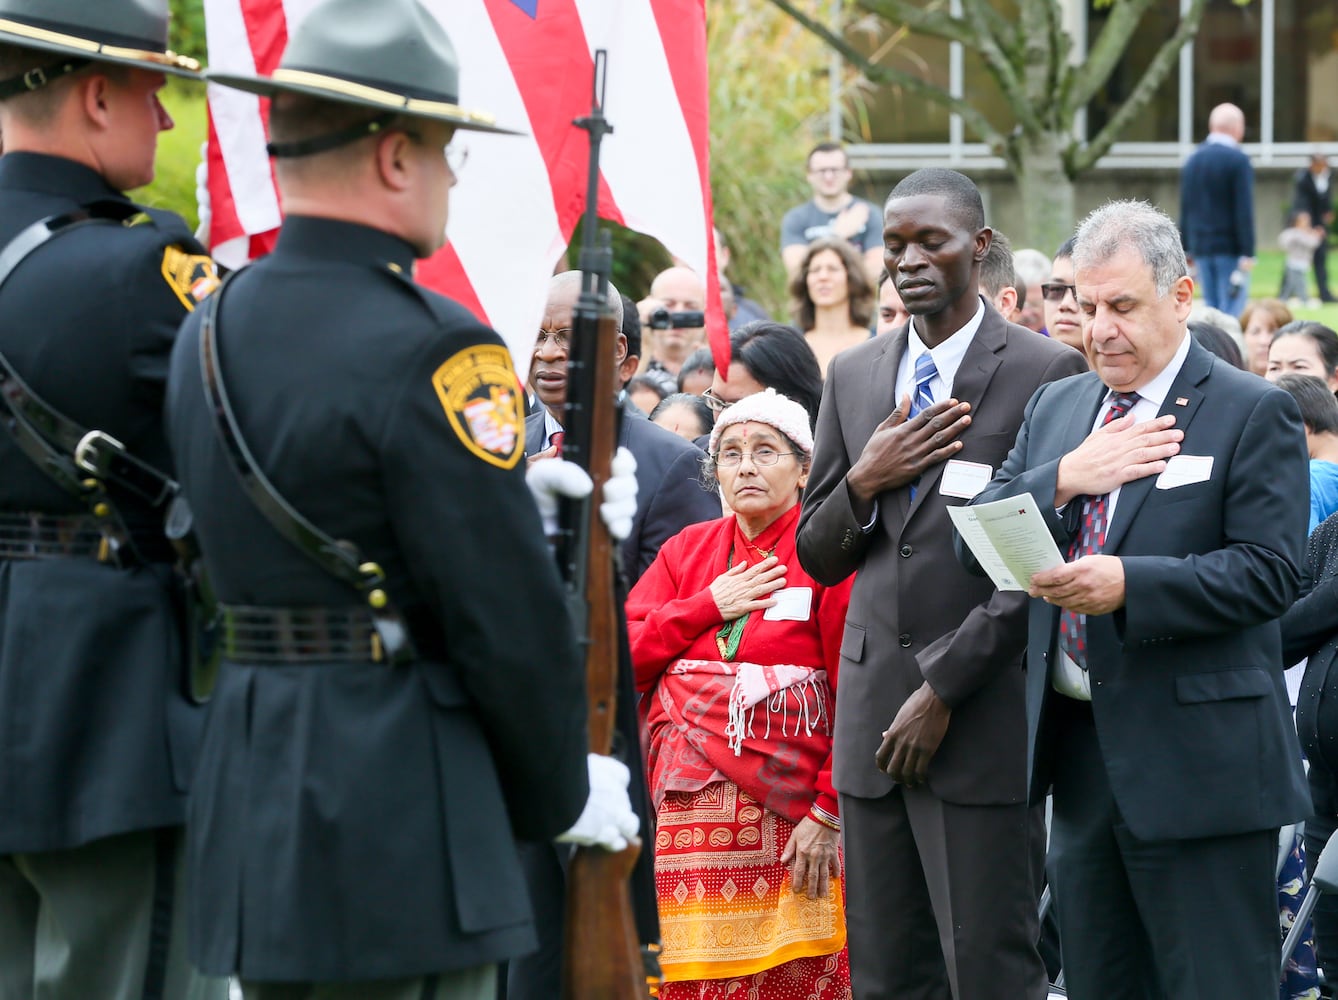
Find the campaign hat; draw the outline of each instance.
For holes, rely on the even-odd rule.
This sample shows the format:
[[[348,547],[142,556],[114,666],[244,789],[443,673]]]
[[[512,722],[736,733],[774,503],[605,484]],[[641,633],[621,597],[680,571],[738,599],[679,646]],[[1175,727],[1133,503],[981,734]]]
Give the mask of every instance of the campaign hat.
[[[457,54],[446,32],[434,16],[416,0],[324,0],[301,21],[291,37],[278,67],[269,75],[246,75],[209,71],[208,81],[270,98],[280,93],[293,93],[396,114],[448,122],[461,129],[515,134],[497,126],[493,115],[459,106]]]
[[[34,51],[34,67],[17,77],[0,82],[0,98],[37,89],[92,62],[126,65],[189,78],[199,78],[201,66],[196,60],[171,52],[168,48],[169,0],[0,0],[0,43]],[[43,61],[39,53],[51,53],[65,59]]]

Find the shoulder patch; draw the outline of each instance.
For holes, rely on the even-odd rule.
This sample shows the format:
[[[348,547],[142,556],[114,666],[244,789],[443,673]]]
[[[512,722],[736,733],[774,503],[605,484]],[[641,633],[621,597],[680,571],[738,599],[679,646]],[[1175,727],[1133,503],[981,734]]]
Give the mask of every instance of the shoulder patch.
[[[432,382],[453,431],[472,454],[490,464],[505,469],[515,468],[524,450],[523,411],[516,376],[512,367],[509,352],[501,345],[481,344],[459,352],[447,360],[433,373]]]
[[[220,283],[213,259],[207,255],[191,254],[175,245],[165,247],[162,262],[162,274],[168,285],[177,296],[188,311],[193,311],[196,305],[214,291]]]

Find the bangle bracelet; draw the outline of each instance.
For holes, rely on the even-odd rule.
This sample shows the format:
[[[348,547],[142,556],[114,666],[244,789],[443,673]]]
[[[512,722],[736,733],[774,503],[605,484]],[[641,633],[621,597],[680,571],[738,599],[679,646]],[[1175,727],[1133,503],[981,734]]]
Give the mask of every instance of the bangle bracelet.
[[[827,812],[815,804],[810,809],[808,815],[817,822],[837,832],[841,830],[840,818]]]

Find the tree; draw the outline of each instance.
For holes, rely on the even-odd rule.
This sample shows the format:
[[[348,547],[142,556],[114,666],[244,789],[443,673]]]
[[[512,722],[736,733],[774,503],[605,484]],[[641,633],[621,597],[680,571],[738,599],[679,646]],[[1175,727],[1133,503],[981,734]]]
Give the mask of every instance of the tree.
[[[1074,181],[1106,154],[1123,130],[1143,111],[1176,64],[1181,50],[1197,34],[1207,0],[1189,0],[1175,32],[1159,46],[1146,70],[1097,134],[1086,140],[1075,132],[1076,115],[1105,87],[1124,54],[1143,15],[1153,6],[1154,0],[1095,0],[1111,12],[1082,63],[1072,62],[1073,42],[1061,25],[1061,0],[1016,0],[1017,18],[1007,18],[988,0],[960,0],[960,16],[951,15],[938,0],[850,0],[850,4],[895,30],[955,42],[978,55],[1013,116],[1015,127],[1008,133],[997,127],[968,102],[908,72],[874,63],[846,38],[792,0],[770,1],[836,50],[875,84],[894,86],[950,109],[1009,167],[1017,181],[1023,205],[1027,244],[1054,247],[1071,233],[1075,222]]]

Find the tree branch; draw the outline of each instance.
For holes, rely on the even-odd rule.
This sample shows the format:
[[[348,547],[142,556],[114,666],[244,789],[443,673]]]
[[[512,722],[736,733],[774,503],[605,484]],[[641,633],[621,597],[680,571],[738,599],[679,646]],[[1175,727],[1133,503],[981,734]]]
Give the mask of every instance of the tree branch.
[[[1082,66],[1074,72],[1074,80],[1070,98],[1073,109],[1085,107],[1097,92],[1103,88],[1116,67],[1127,54],[1130,40],[1144,14],[1151,7],[1152,0],[1120,0],[1110,5],[1110,15],[1087,55]]]
[[[1008,145],[1005,136],[991,125],[986,117],[965,101],[954,97],[946,91],[906,72],[873,63],[842,37],[796,8],[790,0],[769,0],[772,4],[792,17],[860,70],[871,82],[895,86],[934,102],[959,115],[965,124],[999,155],[1007,157]]]
[[[1109,151],[1115,140],[1136,116],[1148,105],[1158,88],[1176,65],[1183,46],[1194,38],[1200,25],[1207,0],[1192,0],[1189,10],[1183,15],[1176,31],[1159,49],[1129,96],[1111,117],[1098,135],[1085,146],[1071,148],[1071,155],[1066,157],[1069,175],[1075,177],[1090,168]]]
[[[1020,125],[1027,131],[1037,131],[1042,127],[1036,113],[1036,107],[1030,100],[1017,69],[1009,60],[999,45],[984,9],[988,7],[988,0],[962,0],[963,9],[978,41],[978,49],[988,71],[996,82]]]
[[[975,38],[960,20],[942,11],[920,6],[905,0],[856,0],[856,4],[864,10],[881,18],[889,24],[903,26],[917,33],[960,43],[973,49],[977,48]]]

